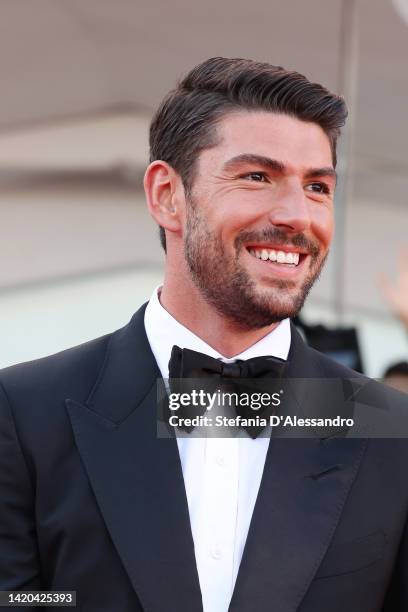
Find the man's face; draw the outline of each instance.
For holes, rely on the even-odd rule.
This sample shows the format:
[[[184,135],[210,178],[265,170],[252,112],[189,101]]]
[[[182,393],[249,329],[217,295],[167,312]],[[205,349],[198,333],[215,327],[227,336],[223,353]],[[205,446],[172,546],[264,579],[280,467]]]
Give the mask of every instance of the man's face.
[[[330,144],[327,136],[317,124],[309,123],[287,116],[265,112],[243,112],[227,114],[218,126],[219,144],[201,153],[197,162],[197,171],[187,204],[184,243],[185,258],[194,282],[206,300],[224,316],[245,329],[261,328],[298,313],[326,258],[333,233],[333,196],[335,181]]]

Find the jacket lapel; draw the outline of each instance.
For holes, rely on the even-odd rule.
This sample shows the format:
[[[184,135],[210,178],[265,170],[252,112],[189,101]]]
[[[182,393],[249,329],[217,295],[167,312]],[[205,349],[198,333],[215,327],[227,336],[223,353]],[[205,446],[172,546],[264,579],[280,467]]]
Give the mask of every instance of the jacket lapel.
[[[104,520],[130,579],[146,612],[160,612],[165,609],[198,612],[202,610],[202,605],[184,485],[176,439],[158,439],[156,422],[157,404],[156,381],[160,374],[145,335],[143,306],[135,315],[127,327],[113,334],[101,374],[85,405],[71,399],[66,402],[77,444]]]
[[[271,438],[262,479],[229,612],[246,612],[251,609],[260,612],[268,612],[272,609],[282,612],[293,612],[297,610],[327,550],[339,520],[350,489],[355,478],[366,447],[366,440],[334,438],[321,439],[314,435],[307,439],[288,439],[277,437]],[[296,330],[292,327],[292,340],[289,362],[288,377],[317,378],[323,376],[313,361],[313,352],[305,346]],[[295,400],[305,416],[313,414],[313,406],[299,396],[299,389],[294,386]]]

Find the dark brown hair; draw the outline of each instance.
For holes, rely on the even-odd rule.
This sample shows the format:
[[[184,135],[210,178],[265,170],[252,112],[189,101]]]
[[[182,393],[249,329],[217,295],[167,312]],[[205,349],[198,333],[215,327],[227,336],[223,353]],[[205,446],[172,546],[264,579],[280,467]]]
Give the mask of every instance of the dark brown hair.
[[[320,84],[313,83],[299,73],[265,63],[244,59],[231,59],[216,57],[205,61],[191,70],[175,89],[164,98],[153,119],[150,128],[150,161],[163,160],[170,164],[181,177],[186,193],[190,193],[194,177],[195,163],[199,154],[205,149],[211,148],[217,144],[216,124],[226,113],[241,109],[266,111],[290,115],[302,120],[318,124],[328,136],[332,150],[333,164],[336,165],[336,145],[338,136],[347,116],[347,109],[343,98],[330,92]],[[166,250],[165,231],[160,227],[160,238],[162,246]]]

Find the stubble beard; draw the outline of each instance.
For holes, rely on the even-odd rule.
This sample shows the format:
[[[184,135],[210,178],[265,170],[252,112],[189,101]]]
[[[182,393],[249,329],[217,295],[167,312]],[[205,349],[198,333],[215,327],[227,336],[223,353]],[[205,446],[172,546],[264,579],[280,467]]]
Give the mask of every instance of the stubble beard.
[[[216,309],[219,313],[244,330],[260,329],[287,318],[294,318],[300,311],[310,290],[319,276],[328,255],[321,255],[319,246],[306,238],[303,234],[289,235],[278,228],[268,228],[260,232],[241,231],[234,240],[235,256],[228,255],[221,240],[211,232],[194,202],[191,198],[187,207],[186,230],[184,242],[184,250],[187,265],[194,283],[200,291],[206,302]],[[244,243],[268,242],[281,245],[288,244],[306,249],[310,253],[311,259],[310,271],[300,287],[295,292],[296,282],[279,279],[272,279],[269,288],[259,289],[254,281],[239,261],[239,257],[244,247]]]

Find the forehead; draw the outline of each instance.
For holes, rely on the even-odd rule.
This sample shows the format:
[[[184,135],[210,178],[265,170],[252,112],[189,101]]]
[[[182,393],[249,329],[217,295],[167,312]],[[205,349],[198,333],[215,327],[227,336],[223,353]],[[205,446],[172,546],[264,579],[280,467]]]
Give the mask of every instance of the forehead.
[[[324,167],[332,165],[332,155],[329,138],[320,126],[314,123],[303,121],[287,115],[261,111],[238,111],[224,116],[217,125],[218,145],[202,154],[203,158],[207,157],[208,161],[214,163],[222,163],[228,159],[243,153],[252,153],[275,159],[289,165],[299,167]]]

